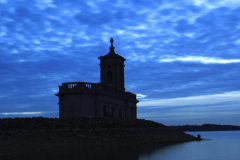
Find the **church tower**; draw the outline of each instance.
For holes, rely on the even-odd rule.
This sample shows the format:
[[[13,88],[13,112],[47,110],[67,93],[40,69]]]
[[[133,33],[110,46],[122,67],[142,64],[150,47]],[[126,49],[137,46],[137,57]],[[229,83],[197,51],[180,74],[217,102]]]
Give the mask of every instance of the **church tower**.
[[[121,90],[125,91],[124,84],[124,62],[126,59],[119,55],[115,53],[113,45],[113,39],[112,37],[110,41],[111,45],[110,50],[108,54],[107,55],[98,57],[100,60],[100,68],[101,84],[104,85],[110,86]]]

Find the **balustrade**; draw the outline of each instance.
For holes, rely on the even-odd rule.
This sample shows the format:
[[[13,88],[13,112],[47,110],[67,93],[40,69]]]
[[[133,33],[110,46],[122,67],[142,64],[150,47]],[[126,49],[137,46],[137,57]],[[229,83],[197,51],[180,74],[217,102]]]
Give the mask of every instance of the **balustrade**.
[[[76,92],[80,91],[95,92],[99,92],[107,95],[123,97],[125,96],[131,99],[135,99],[136,97],[136,95],[129,92],[125,92],[121,90],[113,88],[109,86],[102,85],[99,83],[91,83],[79,82],[75,82],[73,83],[63,83],[63,85],[61,86],[59,86],[59,91],[62,92]]]
[[[68,88],[73,88],[78,85],[76,84],[78,83],[70,83],[69,85],[68,83]]]
[[[91,83],[79,82],[76,82],[72,83],[63,83],[63,86],[60,86],[58,87],[62,89],[59,91],[64,92],[69,92],[76,91],[91,90],[95,90],[97,85],[98,85],[100,84]]]

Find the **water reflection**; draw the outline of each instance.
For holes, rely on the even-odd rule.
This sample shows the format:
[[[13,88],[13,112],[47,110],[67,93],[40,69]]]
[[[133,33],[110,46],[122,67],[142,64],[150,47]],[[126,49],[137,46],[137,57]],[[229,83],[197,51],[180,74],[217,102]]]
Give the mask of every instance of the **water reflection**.
[[[43,160],[41,159],[52,160],[56,159],[61,160],[61,159],[80,160],[160,160],[198,160],[202,159],[207,160],[239,160],[240,154],[239,150],[240,146],[240,131],[222,131],[218,132],[205,132],[191,133],[194,134],[201,134],[203,138],[209,138],[213,140],[208,140],[189,142],[166,146],[152,145],[131,146],[127,145],[95,145],[81,146],[73,145],[59,149],[54,148],[38,151],[34,151],[19,153],[12,154],[10,155],[0,156],[0,159],[14,159],[19,160],[26,159]]]
[[[239,160],[240,158],[240,151],[239,153],[240,145],[240,131],[216,131],[212,132],[187,132],[190,134],[195,135],[200,134],[205,138],[209,138],[213,140],[208,140],[198,141],[183,143],[157,149],[154,153],[148,154],[143,155],[139,156],[139,160],[194,160]]]
[[[63,149],[55,149],[36,151],[31,151],[19,153],[10,154],[2,156],[0,156],[0,159],[14,159],[18,160],[22,159],[49,160],[57,159],[59,160],[63,159],[80,160],[134,160],[138,160],[140,156],[146,155],[150,155],[154,154],[156,150],[160,150],[158,149],[165,147],[162,145],[142,145],[138,146],[122,145],[92,145],[78,146],[74,145],[76,146],[70,146]]]

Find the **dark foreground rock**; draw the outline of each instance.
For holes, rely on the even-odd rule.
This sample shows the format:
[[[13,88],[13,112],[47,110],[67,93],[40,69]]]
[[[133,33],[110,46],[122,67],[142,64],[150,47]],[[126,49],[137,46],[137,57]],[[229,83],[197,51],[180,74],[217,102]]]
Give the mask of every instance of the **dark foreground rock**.
[[[141,119],[128,119],[106,118],[83,118],[67,120],[64,120],[56,118],[45,118],[39,117],[37,118],[30,118],[0,119],[0,154],[6,154],[6,153],[31,150],[39,150],[49,148],[61,148],[76,145],[103,144],[122,144],[137,145],[142,144],[146,145],[155,144],[169,144],[199,140],[197,138],[180,131],[175,130],[161,124],[152,121]]]

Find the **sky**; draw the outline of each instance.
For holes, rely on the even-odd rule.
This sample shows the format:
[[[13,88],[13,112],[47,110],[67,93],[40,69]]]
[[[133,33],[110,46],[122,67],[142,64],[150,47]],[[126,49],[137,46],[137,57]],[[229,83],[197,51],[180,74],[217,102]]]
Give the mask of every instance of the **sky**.
[[[139,101],[137,111],[137,118],[151,120],[167,125],[202,124],[206,123],[219,124],[240,125],[240,0],[234,0],[108,0],[0,0],[0,118],[15,117],[58,117],[58,97],[54,95],[58,92],[58,86],[65,82],[87,82],[96,83],[100,82],[100,69],[98,57],[105,55],[109,52],[110,38],[114,39],[115,52],[125,58],[125,90],[136,94]]]

